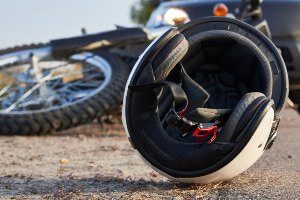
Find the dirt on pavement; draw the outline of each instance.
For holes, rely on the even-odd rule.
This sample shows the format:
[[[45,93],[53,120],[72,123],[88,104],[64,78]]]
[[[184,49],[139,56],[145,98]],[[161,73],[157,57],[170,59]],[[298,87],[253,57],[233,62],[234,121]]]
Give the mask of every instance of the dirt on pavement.
[[[263,156],[255,165],[245,172],[232,180],[206,185],[192,185],[172,182],[156,173],[145,164],[140,159],[130,146],[120,124],[104,130],[97,124],[86,125],[52,135],[46,136],[0,137],[0,197],[17,199],[94,199],[175,199],[300,199],[300,148],[299,144],[300,138],[300,118],[295,111],[289,109],[284,113],[284,117],[280,125],[278,138],[272,149],[266,152]]]

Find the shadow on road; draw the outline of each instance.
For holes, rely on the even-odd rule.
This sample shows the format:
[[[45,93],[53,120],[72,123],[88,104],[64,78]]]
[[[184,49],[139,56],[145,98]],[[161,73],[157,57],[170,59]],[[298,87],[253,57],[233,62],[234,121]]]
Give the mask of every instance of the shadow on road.
[[[200,191],[203,195],[209,191],[214,191],[219,190],[220,193],[226,193],[226,188],[232,188],[232,181],[229,181],[205,185],[198,185],[173,182],[166,180],[148,180],[142,179],[132,180],[129,178],[124,178],[109,176],[98,175],[92,178],[75,178],[71,176],[66,177],[62,177],[59,179],[37,179],[29,177],[2,177],[0,183],[0,191],[5,188],[6,192],[1,195],[21,195],[28,194],[44,196],[49,195],[53,197],[66,196],[72,193],[78,195],[83,194],[87,195],[96,194],[105,194],[110,195],[112,192],[120,195],[123,193],[127,193],[131,194],[140,192],[143,193],[161,194],[162,193],[170,195],[175,194],[181,191],[182,192],[187,193],[191,191]],[[244,187],[244,184],[240,184],[238,188]]]

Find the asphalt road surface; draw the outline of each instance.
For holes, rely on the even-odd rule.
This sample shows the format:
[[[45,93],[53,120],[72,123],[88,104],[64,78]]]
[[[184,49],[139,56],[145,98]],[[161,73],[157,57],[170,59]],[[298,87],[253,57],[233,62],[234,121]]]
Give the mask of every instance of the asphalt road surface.
[[[87,125],[49,136],[38,137],[0,137],[0,198],[31,199],[37,198],[50,199],[125,199],[133,198],[138,199],[219,199],[300,199],[300,148],[299,144],[300,138],[300,118],[296,112],[289,109],[285,113],[279,129],[279,137],[272,149],[265,153],[261,159],[251,168],[237,177],[229,181],[205,185],[191,185],[171,182],[153,171],[143,163],[131,148],[121,127],[117,125],[111,129],[102,130],[97,124]]]

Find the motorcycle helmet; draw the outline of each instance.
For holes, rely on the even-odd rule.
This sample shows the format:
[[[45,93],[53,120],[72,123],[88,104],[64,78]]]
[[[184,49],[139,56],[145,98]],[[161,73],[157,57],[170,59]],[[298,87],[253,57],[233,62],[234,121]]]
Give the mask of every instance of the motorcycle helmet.
[[[164,176],[177,181],[192,183],[209,183],[229,179],[243,172],[257,161],[265,151],[271,147],[276,137],[277,129],[288,93],[288,81],[286,68],[279,51],[267,37],[247,24],[235,19],[216,17],[210,17],[196,20],[176,28],[172,27],[151,43],[139,58],[128,79],[124,95],[122,116],[123,124],[131,145],[152,168]]]

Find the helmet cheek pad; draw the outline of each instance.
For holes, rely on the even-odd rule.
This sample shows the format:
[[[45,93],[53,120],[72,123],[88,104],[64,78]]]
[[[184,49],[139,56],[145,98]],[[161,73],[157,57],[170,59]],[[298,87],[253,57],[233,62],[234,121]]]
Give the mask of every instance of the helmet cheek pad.
[[[240,101],[235,107],[231,114],[227,120],[226,124],[223,127],[218,138],[217,137],[218,141],[231,141],[232,139],[236,139],[240,134],[241,130],[243,130],[247,124],[247,123],[255,113],[260,105],[265,101],[268,100],[264,94],[257,92],[252,92],[244,95]],[[235,130],[240,130],[238,131]]]
[[[287,73],[281,57],[272,43],[267,38],[250,26],[233,19],[211,17],[194,21],[183,26],[178,29],[172,28],[154,41],[139,58],[128,79],[124,95],[122,118],[125,130],[132,145],[149,165],[158,172],[172,179],[185,182],[207,183],[231,178],[241,173],[255,163],[272,142],[274,137],[281,113],[288,91]],[[199,128],[199,123],[210,121],[215,116],[223,120],[218,130],[216,138],[207,142],[195,142],[194,138],[175,136],[181,133],[185,126],[197,127],[200,131],[209,131],[213,129],[203,129]],[[246,83],[247,88],[241,91],[234,92],[240,95],[240,100],[234,103],[234,108],[227,108],[225,104],[219,103],[221,100],[225,102],[233,99],[222,98],[228,95],[238,84],[241,79]],[[161,111],[170,109],[175,110],[176,122],[176,128],[169,125],[169,113]],[[176,108],[177,102],[186,102],[187,106],[179,112]],[[201,119],[196,125],[191,119]],[[177,77],[172,84],[173,76]],[[233,84],[228,84],[233,80]]]
[[[153,67],[155,67],[154,72],[154,74],[156,81],[160,81],[165,79],[179,61],[184,57],[188,50],[188,43],[183,34],[179,33],[178,33],[173,36],[169,40],[159,51],[153,59],[152,66]]]

